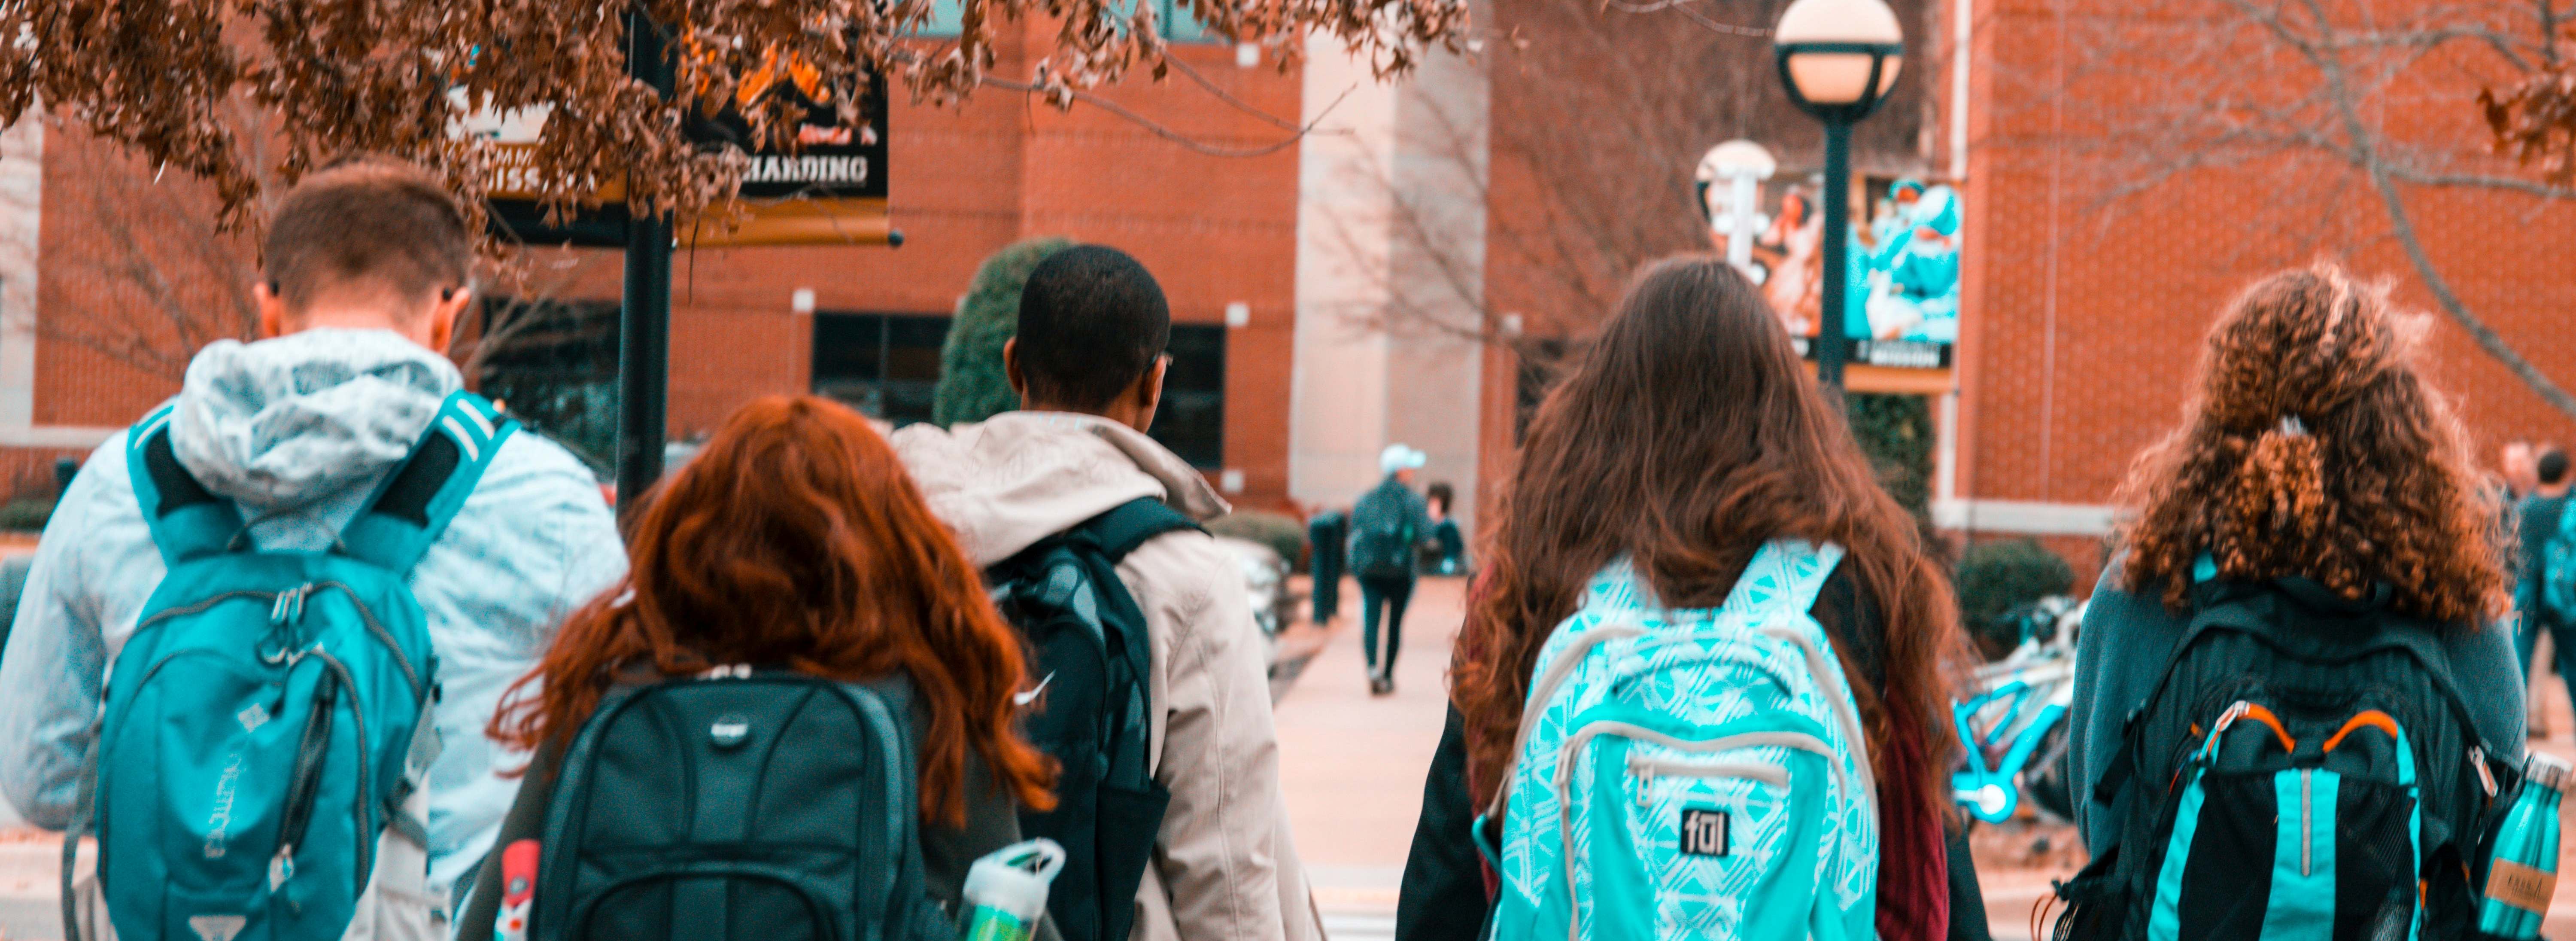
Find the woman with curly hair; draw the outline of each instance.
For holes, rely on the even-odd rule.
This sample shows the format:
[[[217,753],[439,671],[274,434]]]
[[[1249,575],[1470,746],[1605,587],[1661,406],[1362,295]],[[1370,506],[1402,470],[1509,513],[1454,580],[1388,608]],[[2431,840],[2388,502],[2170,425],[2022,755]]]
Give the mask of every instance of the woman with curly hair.
[[[2116,847],[2135,803],[2165,796],[2135,781],[2164,781],[2163,769],[2129,771],[2126,726],[2139,727],[2138,755],[2166,755],[2191,726],[2164,727],[2165,705],[2196,697],[2159,693],[2206,681],[2214,700],[2296,698],[2306,665],[2403,646],[2427,673],[2446,675],[2459,705],[2434,717],[2471,734],[2432,775],[2463,770],[2481,754],[2508,768],[2523,741],[2523,691],[2510,638],[2493,624],[2506,608],[2507,580],[2492,501],[2474,470],[2462,425],[2446,399],[2420,372],[2417,357],[2426,321],[2391,309],[2384,286],[2358,283],[2330,264],[2268,276],[2239,296],[2211,328],[2183,424],[2138,459],[2123,489],[2119,556],[2103,575],[2082,626],[2069,755],[2082,795],[2110,777],[2115,799],[2080,801],[2077,816],[2084,840],[2097,859]],[[2285,654],[2252,653],[2209,668],[2240,673],[2215,680],[2187,671],[2177,651],[2198,614],[2223,611],[2258,611],[2246,629]],[[2287,710],[2265,723],[2291,725],[2282,740],[2310,741]]]

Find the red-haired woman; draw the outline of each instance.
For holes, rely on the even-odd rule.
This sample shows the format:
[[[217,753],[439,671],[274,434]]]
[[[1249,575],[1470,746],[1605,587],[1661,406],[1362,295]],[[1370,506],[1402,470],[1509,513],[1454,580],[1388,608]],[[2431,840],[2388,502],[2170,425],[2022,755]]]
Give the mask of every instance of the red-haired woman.
[[[774,664],[839,681],[905,676],[917,731],[922,850],[932,896],[952,905],[973,859],[1018,840],[1017,809],[1052,807],[1050,762],[1014,732],[1013,694],[1023,686],[1024,669],[1018,638],[989,603],[977,571],[928,508],[886,442],[861,416],[824,398],[764,397],[738,411],[646,506],[631,535],[631,576],[567,620],[536,672],[520,681],[489,729],[495,739],[539,751],[500,842],[537,836],[558,755],[613,685],[695,675],[722,664]],[[463,938],[490,932],[498,893],[497,862],[487,864],[461,924]]]

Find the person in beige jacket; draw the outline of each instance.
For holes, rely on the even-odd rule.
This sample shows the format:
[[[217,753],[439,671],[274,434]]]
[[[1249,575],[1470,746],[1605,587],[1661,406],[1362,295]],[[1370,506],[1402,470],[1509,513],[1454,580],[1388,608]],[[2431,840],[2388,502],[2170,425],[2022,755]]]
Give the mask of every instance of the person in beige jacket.
[[[1023,298],[1018,333],[1005,349],[1005,366],[1024,409],[943,430],[923,423],[895,431],[891,440],[935,513],[952,526],[976,565],[991,566],[1046,538],[1138,497],[1155,497],[1198,521],[1229,509],[1194,468],[1145,434],[1159,403],[1169,331],[1168,309],[1158,285],[1137,261],[1114,249],[1082,245],[1053,256],[1033,272]],[[1302,864],[1293,846],[1280,789],[1264,651],[1236,561],[1207,534],[1185,529],[1150,539],[1118,564],[1118,575],[1144,614],[1152,648],[1150,673],[1152,774],[1172,795],[1139,896],[1132,941],[1320,941],[1322,934]]]

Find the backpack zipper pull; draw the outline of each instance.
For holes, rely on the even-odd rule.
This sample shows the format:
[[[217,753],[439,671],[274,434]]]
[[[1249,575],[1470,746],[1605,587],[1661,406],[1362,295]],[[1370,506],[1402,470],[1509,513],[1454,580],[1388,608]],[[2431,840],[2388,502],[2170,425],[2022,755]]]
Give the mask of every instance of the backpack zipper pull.
[[[315,590],[315,586],[308,583],[278,594],[272,606],[271,618],[272,624],[283,627],[292,625],[300,619],[306,597]]]
[[[281,845],[278,852],[271,860],[268,874],[271,891],[275,892],[294,876],[294,868],[293,855],[295,847],[290,843]]]
[[[2312,797],[2313,769],[2301,769],[2300,774],[2301,793],[2300,819],[2301,827],[2300,870],[2302,877],[2312,874],[2312,853],[2314,845],[2313,834]]]

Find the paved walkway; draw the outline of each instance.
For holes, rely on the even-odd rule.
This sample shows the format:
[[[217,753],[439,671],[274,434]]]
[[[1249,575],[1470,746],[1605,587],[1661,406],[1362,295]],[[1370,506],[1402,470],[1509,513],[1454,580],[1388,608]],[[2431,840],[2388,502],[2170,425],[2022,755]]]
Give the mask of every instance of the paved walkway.
[[[1397,660],[1397,691],[1387,698],[1368,695],[1355,586],[1345,583],[1341,615],[1322,633],[1310,631],[1284,642],[1321,647],[1277,705],[1283,784],[1299,851],[1308,863],[1333,941],[1358,941],[1391,937],[1398,884],[1419,811],[1423,776],[1438,743],[1445,714],[1445,676],[1451,642],[1461,620],[1463,581],[1450,578],[1420,581],[1407,617],[1405,642]]]
[[[1343,613],[1323,631],[1301,626],[1282,640],[1284,656],[1304,662],[1280,691],[1277,714],[1285,795],[1300,853],[1308,864],[1332,941],[1391,939],[1398,886],[1418,812],[1423,776],[1441,732],[1448,651],[1461,617],[1462,584],[1456,579],[1425,579],[1418,588],[1398,669],[1398,691],[1390,697],[1370,697],[1363,672],[1355,591],[1344,591]],[[1982,830],[1976,844],[1995,939],[2028,939],[2032,908],[2048,891],[2048,880],[2068,872],[2081,861],[2062,827]],[[57,844],[49,833],[0,828],[0,941],[57,938],[54,892]],[[2541,689],[2553,734],[2543,746],[2563,756],[2576,755],[2575,726],[2563,686],[2548,680]],[[2564,880],[2545,936],[2576,939],[2576,879]],[[2576,858],[2576,827],[2564,844]]]

